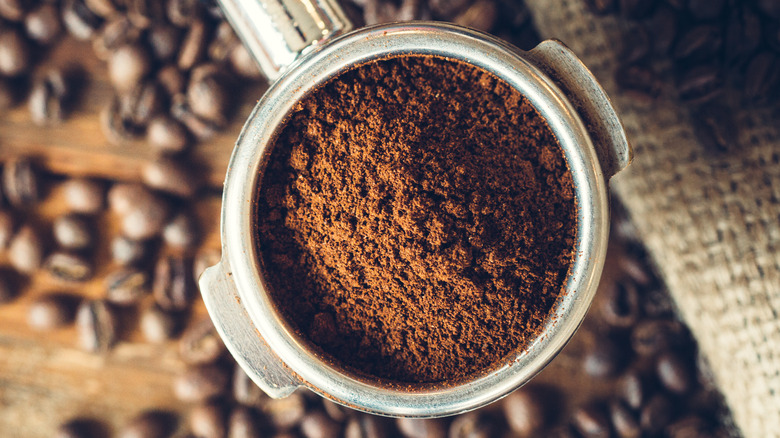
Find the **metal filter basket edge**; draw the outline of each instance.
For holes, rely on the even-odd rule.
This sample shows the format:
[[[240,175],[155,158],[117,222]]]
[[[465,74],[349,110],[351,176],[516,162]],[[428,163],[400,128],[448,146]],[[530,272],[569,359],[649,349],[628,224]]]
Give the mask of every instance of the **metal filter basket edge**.
[[[472,410],[492,402],[525,384],[559,353],[580,325],[595,294],[605,257],[609,227],[608,179],[631,161],[631,149],[617,115],[602,88],[572,52],[558,41],[547,41],[525,53],[489,35],[454,25],[429,22],[415,22],[366,28],[344,35],[304,56],[275,82],[255,107],[238,140],[230,162],[224,188],[221,223],[222,257],[220,263],[206,270],[199,282],[207,309],[229,351],[252,380],[273,398],[285,397],[301,386],[341,404],[367,412],[389,416],[430,417],[450,415]],[[574,178],[578,228],[573,267],[544,332],[510,362],[489,373],[457,385],[415,390],[370,384],[320,360],[286,326],[267,293],[255,250],[252,215],[258,179],[270,153],[270,143],[292,106],[311,89],[355,65],[393,55],[422,54],[461,60],[491,72],[522,92],[547,121],[561,145]]]

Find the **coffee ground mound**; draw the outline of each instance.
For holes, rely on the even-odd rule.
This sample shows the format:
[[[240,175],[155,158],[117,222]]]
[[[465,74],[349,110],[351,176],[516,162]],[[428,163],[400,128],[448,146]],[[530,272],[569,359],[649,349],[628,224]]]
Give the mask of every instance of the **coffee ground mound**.
[[[490,73],[463,62],[422,55],[407,55],[364,64],[334,78],[298,102],[278,136],[259,189],[256,207],[256,242],[273,298],[292,327],[337,363],[360,373],[399,382],[422,383],[453,381],[490,368],[521,349],[540,334],[572,264],[576,224],[572,176],[550,127],[522,94]]]

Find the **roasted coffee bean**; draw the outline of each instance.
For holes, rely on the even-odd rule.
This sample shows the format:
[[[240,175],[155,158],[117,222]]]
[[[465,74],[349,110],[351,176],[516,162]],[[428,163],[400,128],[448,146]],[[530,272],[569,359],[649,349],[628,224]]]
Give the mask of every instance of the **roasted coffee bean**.
[[[447,436],[446,424],[440,419],[399,418],[395,422],[401,433],[407,438],[443,438]]]
[[[105,277],[106,299],[111,303],[122,306],[133,305],[139,302],[147,294],[149,290],[148,286],[149,282],[148,276],[144,271],[132,268],[119,268]]]
[[[224,87],[228,80],[227,75],[217,66],[213,64],[203,64],[193,69],[190,81],[186,92],[189,105],[194,114],[202,118],[213,122],[219,125],[223,125],[226,123],[225,114],[230,103],[228,90]]]
[[[666,389],[673,393],[683,394],[689,391],[693,385],[693,377],[691,371],[692,366],[684,359],[680,353],[674,352],[667,352],[660,355],[656,361],[656,370],[658,379]]]
[[[168,25],[157,25],[149,29],[147,35],[147,40],[154,58],[160,61],[167,61],[171,60],[178,50],[181,37],[181,31],[176,27]]]
[[[111,254],[113,262],[123,266],[130,265],[139,261],[146,255],[146,245],[144,242],[127,238],[123,236],[115,236],[111,242]]]
[[[677,343],[682,333],[681,327],[679,323],[667,320],[649,320],[638,323],[633,329],[631,335],[631,340],[634,351],[640,355],[645,356],[654,355],[669,349]]]
[[[150,72],[152,64],[150,56],[147,50],[139,44],[126,44],[116,49],[108,60],[108,67],[110,79],[115,88],[121,92],[126,92],[132,89]]]
[[[599,378],[604,378],[613,376],[619,372],[626,363],[626,359],[623,347],[607,336],[600,336],[588,350],[585,355],[583,361],[583,368],[586,374]]]
[[[237,44],[232,49],[229,56],[230,66],[232,67],[232,71],[244,78],[255,80],[263,78],[262,73],[257,63],[243,44]]]
[[[548,418],[548,414],[538,394],[533,390],[529,388],[521,388],[510,394],[503,400],[502,405],[504,416],[510,428],[518,435],[524,437],[536,436],[545,425]]]
[[[619,87],[631,96],[639,103],[645,104],[653,101],[661,93],[661,85],[660,80],[655,72],[649,67],[642,65],[630,65],[619,67],[615,73],[615,79]]]
[[[202,365],[187,369],[184,373],[177,377],[174,382],[174,394],[180,401],[187,402],[201,402],[224,393],[227,387],[229,377],[225,370],[219,366],[215,365]]]
[[[688,0],[688,9],[693,17],[699,20],[713,20],[721,15],[726,5],[726,0]]]
[[[104,18],[110,18],[114,16],[118,13],[117,7],[119,2],[116,0],[85,0],[85,3],[88,8],[97,15]]]
[[[391,436],[392,426],[389,418],[372,415],[360,414],[351,418],[346,424],[344,434],[345,438],[387,438]]]
[[[141,29],[146,29],[154,25],[165,23],[165,10],[164,1],[156,0],[127,0],[127,16],[135,26]]]
[[[23,225],[9,243],[8,255],[8,259],[12,267],[22,274],[32,274],[41,266],[44,254],[44,250],[42,242],[37,232],[30,225]]]
[[[162,235],[163,240],[167,246],[179,250],[185,250],[193,247],[197,243],[198,233],[197,224],[194,217],[186,213],[181,213],[173,217],[173,219],[164,227]]]
[[[173,65],[166,65],[159,70],[156,77],[158,82],[169,97],[184,93],[185,81],[184,76],[177,66]]]
[[[44,264],[46,271],[56,279],[66,282],[82,282],[91,278],[93,274],[93,268],[91,263],[86,259],[80,256],[63,252],[54,252],[46,260]]]
[[[780,87],[780,56],[774,53],[764,51],[754,56],[748,64],[745,72],[744,87],[744,94],[749,99],[757,101],[764,101],[773,99]]]
[[[237,406],[232,409],[228,421],[228,431],[227,438],[259,438],[262,436],[259,422],[256,414],[252,409],[242,406]]]
[[[17,100],[17,96],[15,91],[15,87],[5,78],[0,77],[0,112],[2,112],[12,108],[16,104]],[[0,197],[0,201],[2,200]]]
[[[147,142],[157,151],[161,153],[174,154],[184,151],[188,145],[189,141],[186,128],[179,122],[172,118],[166,115],[158,115],[151,120],[147,128]]]
[[[297,392],[287,397],[280,399],[268,399],[261,408],[263,412],[269,419],[273,426],[280,430],[288,430],[299,424],[306,411],[305,401],[301,394]]]
[[[780,5],[774,0],[756,0],[755,2],[757,7],[765,14],[774,19],[780,21]]]
[[[640,424],[643,431],[653,434],[659,432],[669,425],[673,419],[674,412],[672,403],[667,397],[662,394],[657,394],[649,399],[647,403],[642,408],[640,414]]]
[[[8,201],[14,206],[20,207],[37,203],[40,200],[39,179],[38,173],[31,161],[26,158],[20,158],[6,162],[3,171],[3,190]]]
[[[69,215],[61,216],[55,219],[52,226],[52,232],[55,239],[59,245],[63,248],[71,250],[80,250],[89,247],[92,243],[91,227],[83,217],[71,214]]]
[[[189,420],[189,426],[192,433],[199,438],[224,438],[227,433],[226,415],[224,407],[216,401],[198,405],[190,411]]]
[[[269,398],[250,378],[241,368],[240,366],[236,365],[234,370],[232,384],[232,394],[234,399],[240,404],[252,407],[259,407]]]
[[[225,351],[225,347],[210,318],[205,317],[191,326],[183,333],[179,343],[179,350],[180,356],[184,362],[191,364],[205,364],[215,362]]]
[[[115,51],[121,47],[130,46],[138,41],[141,34],[141,30],[133,25],[127,17],[123,16],[119,16],[105,24],[93,40],[92,43],[94,52],[99,59],[106,61],[111,59]]]
[[[118,332],[118,320],[113,310],[107,302],[102,300],[89,300],[82,303],[77,311],[76,324],[79,337],[79,344],[85,350],[91,352],[106,352],[116,343]]]
[[[493,419],[479,411],[460,415],[450,424],[448,438],[490,438],[496,436],[498,430]]]
[[[208,34],[208,27],[205,21],[199,19],[192,22],[185,35],[180,48],[177,64],[181,70],[189,70],[199,62],[203,57],[206,51]]]
[[[640,305],[638,292],[635,284],[628,280],[614,282],[607,287],[605,299],[602,302],[600,310],[605,322],[613,326],[621,328],[629,327],[637,321],[640,315]]]
[[[625,402],[632,409],[637,410],[640,408],[648,397],[646,385],[639,373],[634,370],[632,370],[623,375],[617,383],[616,392],[619,398]]]
[[[455,17],[453,21],[457,24],[486,32],[491,31],[495,25],[498,18],[498,8],[496,4],[493,0],[478,0],[465,10]]]
[[[641,429],[635,414],[625,405],[619,401],[613,401],[609,406],[610,417],[613,429],[614,429],[619,438],[639,438],[641,435]]]
[[[326,414],[332,419],[337,422],[342,423],[347,419],[351,412],[346,408],[340,405],[325,398],[321,398],[322,402],[323,408]]]
[[[217,27],[214,35],[207,49],[208,58],[212,61],[221,64],[229,58],[234,47],[241,44],[238,38],[235,34],[231,26],[227,21],[222,21]]]
[[[188,198],[193,196],[201,186],[202,179],[197,176],[191,167],[184,161],[164,158],[160,158],[144,165],[141,172],[144,183],[150,187],[155,189],[181,197]]]
[[[710,25],[701,25],[693,28],[681,35],[673,50],[672,54],[675,59],[682,60],[694,58],[701,59],[709,57],[715,54],[722,47],[722,35],[721,31],[718,27]]]
[[[54,438],[96,438],[106,436],[104,425],[96,421],[88,419],[82,419],[81,418],[71,420],[59,426],[54,434]]]
[[[585,438],[608,438],[610,435],[610,424],[604,409],[599,405],[592,404],[580,407],[575,410],[572,415],[572,423],[576,430]]]
[[[139,327],[144,337],[148,342],[155,343],[162,343],[172,338],[180,326],[179,318],[176,314],[162,310],[157,305],[153,305],[146,308],[141,314],[139,323]]]
[[[562,425],[552,428],[546,433],[545,438],[579,438],[579,435],[575,434],[568,425]]]
[[[126,142],[136,139],[141,135],[143,131],[141,127],[133,123],[131,119],[121,111],[121,106],[119,96],[114,96],[103,109],[100,114],[100,122],[103,133],[110,142],[117,145],[121,145]]]
[[[44,3],[26,15],[24,20],[25,30],[29,38],[40,44],[46,45],[55,41],[62,31],[62,25],[59,16],[59,11],[55,5]]]
[[[387,2],[367,0],[363,10],[363,18],[366,25],[371,25],[388,22],[395,21],[395,17],[397,16],[397,8],[393,3]]]
[[[133,418],[119,430],[118,438],[167,438],[175,431],[176,425],[176,417],[172,414],[160,411],[151,410],[142,412]]]
[[[60,70],[52,70],[42,77],[37,79],[34,83],[29,97],[28,104],[32,121],[37,124],[42,126],[59,124],[64,118],[67,109],[68,99],[71,91],[66,77]]]
[[[702,438],[716,436],[706,422],[701,417],[694,415],[692,415],[676,421],[666,428],[665,435],[670,438]]]
[[[169,215],[169,207],[166,201],[155,194],[145,187],[137,184],[117,184],[111,188],[108,195],[109,205],[112,211],[120,216],[122,229],[126,237],[135,240],[143,240],[159,235]]]
[[[135,86],[120,97],[120,110],[125,118],[129,119],[132,123],[138,126],[145,126],[153,116],[161,112],[163,105],[163,92],[155,81],[148,81]]]
[[[49,330],[62,327],[69,324],[73,321],[76,301],[74,297],[62,294],[46,294],[35,299],[29,306],[27,316],[28,325],[35,330]]]
[[[9,302],[13,300],[16,296],[16,292],[9,281],[8,277],[9,277],[8,273],[0,270],[0,304],[4,304]]]
[[[76,178],[66,181],[62,186],[62,191],[64,200],[70,210],[77,213],[90,214],[94,214],[103,210],[105,203],[105,188],[103,184],[95,180],[80,178]]]
[[[0,17],[10,21],[21,21],[31,4],[27,1],[23,0],[0,0]]]
[[[9,244],[13,236],[14,228],[14,221],[12,216],[9,212],[0,210],[0,250],[5,249]]]
[[[646,28],[641,26],[636,26],[629,32],[625,36],[620,56],[621,63],[630,64],[634,64],[644,60],[650,53],[653,39]]]
[[[196,0],[168,0],[166,3],[167,16],[170,22],[179,27],[187,27],[203,15],[203,2]]]
[[[680,98],[689,103],[700,104],[712,101],[722,93],[723,89],[723,80],[717,67],[713,65],[699,65],[689,70],[683,71],[678,80],[677,86]]]
[[[306,414],[301,421],[300,426],[301,431],[306,438],[336,438],[340,436],[341,430],[341,426],[322,411],[314,411]]]
[[[590,11],[594,13],[594,14],[603,15],[610,13],[614,11],[616,6],[616,0],[586,0],[586,3]]]
[[[670,53],[673,44],[677,35],[679,27],[678,23],[679,19],[677,14],[674,9],[666,5],[660,4],[656,9],[653,14],[645,23],[646,27],[653,38],[651,42],[654,53],[664,55]]]
[[[165,310],[174,311],[186,310],[190,305],[194,297],[195,292],[195,288],[191,280],[190,263],[184,257],[178,256],[164,256],[159,259],[155,269],[153,285],[153,294],[158,305]]]
[[[84,0],[64,0],[61,7],[63,24],[71,35],[80,40],[87,40],[93,36],[100,27],[102,23],[102,19],[87,7]]]
[[[189,131],[197,140],[202,141],[208,140],[214,135],[218,128],[215,123],[204,119],[193,113],[187,102],[186,95],[179,94],[172,97],[171,115],[176,119],[186,126]]]

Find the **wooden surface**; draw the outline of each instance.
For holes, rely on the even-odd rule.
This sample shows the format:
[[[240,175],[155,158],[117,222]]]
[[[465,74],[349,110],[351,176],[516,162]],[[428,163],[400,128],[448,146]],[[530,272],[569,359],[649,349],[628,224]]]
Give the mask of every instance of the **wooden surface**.
[[[109,354],[97,355],[83,352],[75,346],[75,329],[71,327],[45,332],[31,331],[26,322],[28,307],[35,298],[47,292],[66,291],[85,297],[100,297],[104,295],[103,277],[111,266],[99,263],[94,279],[83,284],[71,285],[59,283],[44,273],[34,275],[13,302],[0,306],[0,436],[19,437],[51,437],[59,424],[73,417],[98,418],[114,431],[142,409],[159,408],[185,413],[187,407],[174,399],[171,378],[185,367],[177,356],[175,340],[163,345],[149,345],[141,339],[131,313],[121,332],[121,341]],[[59,175],[89,175],[112,179],[136,180],[141,165],[153,155],[142,142],[115,147],[104,140],[97,116],[111,93],[103,63],[93,58],[89,44],[66,40],[38,70],[43,71],[50,66],[68,66],[76,53],[90,77],[77,110],[60,126],[41,128],[32,124],[25,105],[0,116],[0,160],[16,155],[33,155],[49,171]],[[598,381],[586,377],[578,370],[583,349],[596,337],[588,321],[567,348],[533,383],[561,387],[567,396],[561,398],[562,409],[587,397],[607,393],[611,388]],[[221,186],[229,155],[243,121],[262,91],[262,87],[256,87],[246,93],[231,127],[211,141],[196,146],[193,152],[196,161],[210,166],[206,178],[213,187]],[[204,248],[219,248],[218,223],[220,201],[217,195],[207,195],[195,203],[202,227]],[[48,189],[45,201],[27,213],[27,219],[38,223],[44,231],[55,217],[65,211],[58,182]],[[106,243],[117,231],[116,218],[105,212],[99,219],[97,228],[102,242],[94,260],[109,260]],[[205,315],[203,304],[198,299],[193,312],[194,318]],[[0,257],[0,267],[8,264],[3,253]],[[608,263],[606,275],[610,275],[612,264]]]

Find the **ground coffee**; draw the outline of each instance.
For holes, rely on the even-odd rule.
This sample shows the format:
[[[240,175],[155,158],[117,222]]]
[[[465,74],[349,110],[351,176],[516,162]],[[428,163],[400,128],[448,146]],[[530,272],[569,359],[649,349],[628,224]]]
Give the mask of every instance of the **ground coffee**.
[[[490,368],[538,336],[572,264],[576,222],[572,177],[559,146],[548,125],[524,96],[494,75],[466,63],[428,56],[409,55],[364,64],[331,80],[297,103],[278,136],[259,189],[256,209],[257,245],[274,299],[290,324],[327,356],[356,371],[401,382],[438,382],[457,379]]]

